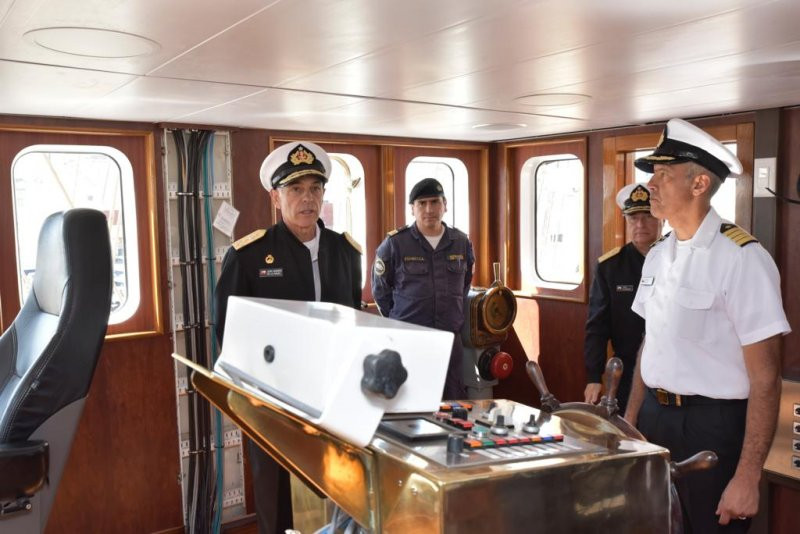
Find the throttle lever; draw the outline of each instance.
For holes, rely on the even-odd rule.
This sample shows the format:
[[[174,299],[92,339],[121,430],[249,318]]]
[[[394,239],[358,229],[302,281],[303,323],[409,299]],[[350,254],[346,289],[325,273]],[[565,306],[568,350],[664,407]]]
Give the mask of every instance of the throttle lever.
[[[608,360],[603,378],[606,393],[601,399],[599,404],[607,410],[607,417],[611,417],[617,413],[619,409],[617,398],[617,392],[623,371],[623,363],[619,357],[613,357]]]
[[[543,374],[540,367],[537,362],[530,360],[525,365],[527,374],[540,393],[540,400],[543,411],[551,413],[558,409],[560,407],[560,403],[549,391],[546,385]]]

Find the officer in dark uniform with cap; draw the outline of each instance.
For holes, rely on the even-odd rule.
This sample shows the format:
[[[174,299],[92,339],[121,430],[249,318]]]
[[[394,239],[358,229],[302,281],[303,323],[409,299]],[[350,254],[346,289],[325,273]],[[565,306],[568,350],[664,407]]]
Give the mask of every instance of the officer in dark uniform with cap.
[[[319,218],[326,183],[331,169],[329,157],[321,147],[311,142],[294,142],[282,145],[269,154],[261,166],[260,175],[262,184],[269,193],[273,204],[281,213],[282,221],[267,229],[258,230],[236,241],[225,256],[215,293],[216,314],[215,325],[218,340],[222,343],[228,297],[232,295],[305,301],[320,301],[340,304],[359,308],[361,304],[362,279],[360,262],[361,248],[347,233],[340,234],[326,228]],[[292,527],[291,493],[288,473],[260,448],[251,442],[250,454],[258,528],[261,534],[281,534]]]
[[[624,413],[630,391],[637,353],[644,333],[644,320],[630,309],[639,281],[645,257],[651,245],[660,237],[662,225],[650,212],[650,192],[643,184],[628,184],[617,193],[617,204],[624,214],[631,241],[622,247],[616,247],[598,259],[590,291],[589,310],[585,333],[584,355],[587,378],[587,385],[584,393],[586,402],[597,403],[601,392],[601,377],[604,371],[607,353],[607,345],[610,340],[615,355],[623,361],[623,373],[617,392],[620,413]]]
[[[639,427],[645,438],[670,450],[672,460],[681,461],[702,450],[713,450],[720,459],[714,468],[689,474],[676,482],[686,533],[746,532],[759,507],[759,487],[763,466],[775,431],[780,393],[781,335],[791,331],[782,307],[780,275],[771,255],[748,232],[721,218],[711,205],[711,198],[726,178],[744,170],[735,155],[709,134],[682,119],[670,119],[654,152],[635,161],[636,167],[652,174],[649,184],[652,215],[667,220],[674,229],[652,247],[646,258],[632,309],[646,320],[646,332],[625,417]]]
[[[377,250],[372,275],[372,293],[381,315],[420,325],[453,332],[455,337],[451,353],[443,395],[443,399],[465,399],[466,395],[463,379],[462,347],[459,334],[464,321],[464,301],[470,286],[474,261],[473,249],[467,235],[457,229],[448,227],[442,220],[447,204],[441,183],[432,178],[425,178],[412,188],[408,198],[416,223],[391,231]]]

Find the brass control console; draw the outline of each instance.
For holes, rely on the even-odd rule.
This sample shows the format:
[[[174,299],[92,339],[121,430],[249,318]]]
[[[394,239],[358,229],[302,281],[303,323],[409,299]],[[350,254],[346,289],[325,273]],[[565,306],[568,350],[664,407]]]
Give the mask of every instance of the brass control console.
[[[359,524],[373,533],[438,534],[561,532],[670,532],[670,468],[667,450],[625,435],[603,418],[587,413],[585,417],[566,419],[508,400],[477,400],[443,404],[437,413],[385,415],[368,447],[356,447],[274,403],[253,396],[225,378],[196,367],[191,379],[196,389],[241,427],[255,442],[320,495],[329,497]]]

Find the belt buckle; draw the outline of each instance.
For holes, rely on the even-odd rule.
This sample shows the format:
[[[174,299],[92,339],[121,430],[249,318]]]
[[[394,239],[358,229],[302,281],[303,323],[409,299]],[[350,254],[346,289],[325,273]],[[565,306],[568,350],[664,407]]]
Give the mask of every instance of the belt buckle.
[[[668,406],[672,405],[680,407],[682,404],[682,399],[680,394],[673,394],[663,389],[657,388],[656,391],[656,396],[658,401],[660,405]],[[674,396],[674,402],[670,402],[670,396]]]

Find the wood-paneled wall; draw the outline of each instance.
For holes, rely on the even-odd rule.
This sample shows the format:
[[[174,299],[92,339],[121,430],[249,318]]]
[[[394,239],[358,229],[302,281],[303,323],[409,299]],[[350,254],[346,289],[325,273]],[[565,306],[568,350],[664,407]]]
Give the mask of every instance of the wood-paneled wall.
[[[182,524],[179,456],[176,413],[175,383],[171,341],[167,335],[141,339],[110,341],[104,346],[70,455],[56,497],[46,530],[47,534],[71,534],[82,532],[144,533]]]
[[[175,390],[170,335],[166,334],[146,338],[112,341],[105,345],[52,513],[47,533],[111,531],[123,532],[152,532],[182,524]],[[543,366],[550,390],[562,401],[581,399],[584,383],[582,353],[586,303],[539,300],[539,322],[536,326]],[[270,132],[261,130],[231,131],[235,206],[242,212],[236,227],[236,238],[273,223],[267,195],[258,182],[258,168],[269,150]],[[800,379],[800,284],[796,276],[800,254],[800,206],[778,205],[777,261],[783,275],[784,304],[795,331],[784,339],[784,377]],[[657,125],[587,133],[588,205],[587,274],[590,278],[594,259],[602,254],[603,196],[603,140],[609,136],[658,130]],[[510,202],[504,157],[497,144],[486,145],[488,169],[486,212],[489,221],[472,240],[481,240],[490,259],[507,258],[503,221]],[[797,198],[795,186],[800,169],[800,108],[782,111],[778,187],[783,194]],[[535,404],[535,396],[523,369],[526,356],[515,335],[506,344],[518,364],[513,378],[496,389],[500,396]],[[774,487],[773,514],[792,513],[780,503],[796,502],[795,490]],[[167,264],[163,238],[160,252],[161,280],[166,280]],[[741,117],[728,117],[706,121],[721,124],[734,122]],[[158,225],[161,236],[165,237],[163,210],[159,210]],[[370,195],[371,202],[385,201],[382,190]],[[102,128],[109,123],[73,122]],[[363,141],[357,136],[341,136],[343,141]],[[163,204],[163,188],[159,180],[159,207]],[[37,118],[30,122],[52,123],[56,120]],[[166,290],[162,299],[163,310],[168,310]],[[377,159],[385,167],[383,147]]]

